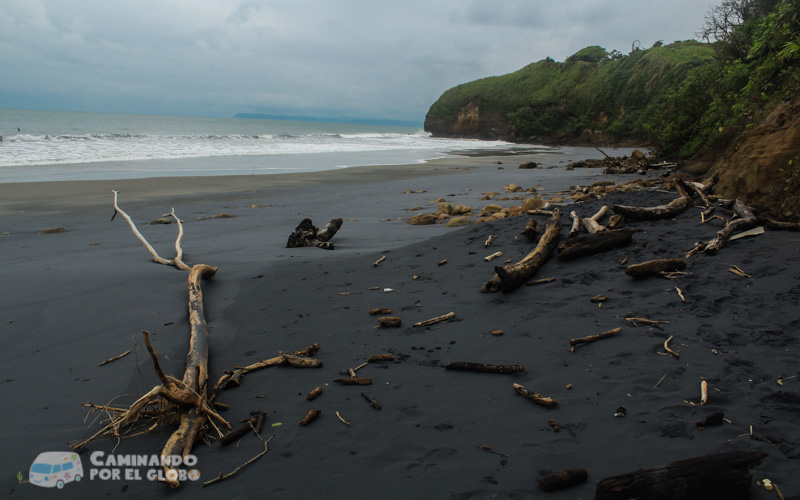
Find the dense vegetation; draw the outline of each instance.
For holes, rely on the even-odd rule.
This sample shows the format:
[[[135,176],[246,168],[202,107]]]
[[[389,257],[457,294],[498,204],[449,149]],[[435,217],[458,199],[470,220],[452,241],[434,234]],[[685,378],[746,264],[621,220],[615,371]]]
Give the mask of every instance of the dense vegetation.
[[[690,156],[706,143],[725,140],[752,122],[753,115],[799,91],[800,55],[800,0],[726,0],[708,13],[702,35],[706,43],[687,41],[664,45],[659,42],[649,49],[633,51],[627,55],[595,46],[585,48],[560,63],[547,58],[508,75],[486,78],[461,85],[447,91],[430,109],[425,121],[426,129],[437,135],[461,135],[555,142],[575,140],[630,141],[647,142],[669,154]]]
[[[702,35],[714,44],[715,58],[713,63],[693,71],[680,86],[670,91],[658,100],[654,115],[644,125],[652,143],[667,152],[685,157],[691,156],[702,146],[707,144],[713,146],[715,141],[723,148],[734,135],[753,124],[758,115],[770,110],[773,105],[797,96],[800,86],[800,0],[727,0],[709,12]]]

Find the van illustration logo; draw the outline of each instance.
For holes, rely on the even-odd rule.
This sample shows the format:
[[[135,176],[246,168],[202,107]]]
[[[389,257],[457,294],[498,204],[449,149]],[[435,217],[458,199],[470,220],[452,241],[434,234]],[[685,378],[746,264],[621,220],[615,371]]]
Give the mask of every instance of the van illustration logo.
[[[29,475],[29,482],[37,486],[50,488],[52,487],[63,488],[65,484],[74,481],[80,481],[84,476],[82,464],[78,455],[73,452],[43,452],[37,456],[30,468]]]

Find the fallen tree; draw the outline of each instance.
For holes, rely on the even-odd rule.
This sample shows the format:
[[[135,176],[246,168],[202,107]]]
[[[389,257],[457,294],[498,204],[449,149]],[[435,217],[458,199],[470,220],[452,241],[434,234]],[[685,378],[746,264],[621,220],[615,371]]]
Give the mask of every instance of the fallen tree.
[[[724,498],[730,500],[744,500],[750,498],[750,490],[752,475],[749,470],[760,465],[766,453],[754,450],[744,450],[697,457],[678,461],[648,469],[644,469],[603,479],[597,483],[595,500],[618,500],[634,498],[646,498],[652,500],[703,500],[711,498]]]
[[[174,259],[166,259],[160,256],[139,231],[133,221],[117,204],[118,192],[114,191],[114,220],[118,213],[127,221],[132,231],[148,250],[156,263],[173,266],[188,273],[188,298],[190,333],[185,372],[181,380],[165,375],[147,332],[143,332],[143,338],[161,383],[139,398],[127,409],[103,407],[92,407],[105,410],[111,415],[110,422],[90,438],[73,446],[76,451],[83,449],[91,441],[102,438],[113,438],[120,439],[123,429],[131,429],[141,420],[155,422],[146,432],[154,430],[160,425],[177,421],[179,425],[169,438],[161,452],[165,481],[174,488],[179,486],[177,469],[171,464],[171,457],[178,456],[185,457],[190,453],[196,441],[203,438],[209,423],[222,436],[214,421],[225,429],[230,429],[228,422],[217,414],[207,394],[208,366],[208,327],[205,319],[201,285],[201,279],[213,277],[218,268],[202,264],[189,266],[183,262],[183,252],[181,244],[183,233],[182,221],[172,212],[163,217],[172,217],[178,225],[179,230],[175,245],[176,255]]]
[[[622,228],[624,229],[606,230],[594,233],[579,236],[567,239],[563,244],[558,247],[558,259],[562,261],[567,261],[620,247],[629,244],[635,229],[631,228]]]
[[[537,245],[527,256],[517,263],[504,266],[498,266],[494,268],[496,275],[482,286],[481,292],[495,292],[499,291],[510,292],[523,285],[534,276],[538,269],[542,266],[557,247],[560,236],[560,210],[555,208]]]

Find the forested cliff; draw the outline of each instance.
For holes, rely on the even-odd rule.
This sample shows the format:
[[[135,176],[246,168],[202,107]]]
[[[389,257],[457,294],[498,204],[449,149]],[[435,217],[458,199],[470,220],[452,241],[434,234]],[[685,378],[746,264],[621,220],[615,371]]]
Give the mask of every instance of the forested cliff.
[[[741,198],[775,216],[796,219],[800,217],[800,51],[800,0],[726,0],[710,10],[698,35],[706,42],[684,41],[623,54],[596,46],[585,48],[560,63],[547,58],[507,75],[485,78],[449,89],[431,107],[425,119],[425,129],[435,136],[456,136],[538,143],[628,144],[647,145],[669,156],[688,159],[688,171],[698,174],[720,173],[719,195]]]

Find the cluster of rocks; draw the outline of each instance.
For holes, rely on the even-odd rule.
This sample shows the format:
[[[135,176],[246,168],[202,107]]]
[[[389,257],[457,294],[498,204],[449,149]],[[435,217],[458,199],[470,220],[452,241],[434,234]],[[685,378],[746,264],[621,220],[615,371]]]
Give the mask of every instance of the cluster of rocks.
[[[538,196],[526,197],[520,193],[535,193],[537,188],[533,187],[526,189],[514,184],[509,184],[503,188],[507,194],[514,194],[514,196],[501,196],[495,200],[493,197],[503,194],[496,192],[483,193],[481,200],[494,201],[504,201],[511,200],[520,201],[521,205],[516,205],[506,208],[496,203],[491,203],[479,208],[471,207],[464,204],[453,204],[446,201],[442,198],[436,199],[437,207],[436,213],[423,213],[412,216],[407,222],[412,225],[425,225],[434,224],[446,221],[446,227],[456,227],[478,223],[482,223],[507,217],[527,214],[529,210],[536,210],[544,207],[545,201]],[[411,207],[410,211],[422,210],[422,207]],[[473,217],[478,217],[474,221]]]

